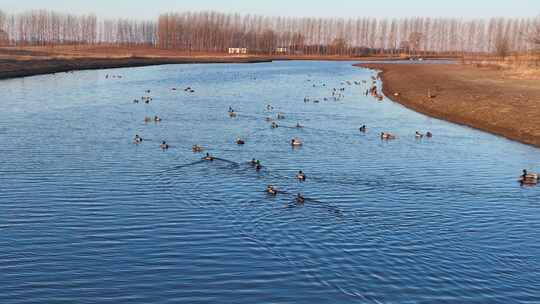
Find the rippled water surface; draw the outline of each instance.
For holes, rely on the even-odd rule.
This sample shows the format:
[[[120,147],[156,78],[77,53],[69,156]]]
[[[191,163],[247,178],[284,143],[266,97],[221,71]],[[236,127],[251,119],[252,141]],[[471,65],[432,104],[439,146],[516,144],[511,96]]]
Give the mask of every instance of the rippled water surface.
[[[352,67],[350,62],[279,62],[247,65],[176,65],[68,73],[1,81],[0,124],[0,303],[459,303],[540,303],[540,187],[521,188],[516,180],[522,168],[540,170],[540,150],[505,139],[417,114],[387,100],[381,103],[363,94],[373,72]],[[199,162],[201,155],[191,152],[192,144],[201,144],[222,161]],[[281,112],[287,117],[273,130],[264,118]],[[270,183],[287,193],[269,198],[263,191]],[[325,100],[334,88],[345,88],[342,101]],[[376,134],[382,131],[395,133],[397,140],[383,143]],[[258,173],[245,162],[253,158],[261,159],[264,169]],[[414,131],[432,131],[433,139],[415,140]],[[297,170],[305,170],[309,180],[301,184],[293,178]],[[144,117],[157,114],[164,118],[160,124],[144,123]],[[304,146],[293,150],[288,143],[293,136],[304,140]],[[132,104],[151,89],[152,103]],[[302,205],[296,204],[293,197],[300,191],[308,200]],[[148,140],[137,146],[131,142],[135,133]],[[166,152],[159,149],[160,140],[167,140],[172,147]],[[226,115],[229,105],[239,113],[235,120]],[[244,147],[233,143],[237,135],[246,139]],[[366,135],[357,130],[365,123],[369,129]],[[303,103],[305,95],[321,103]],[[299,122],[306,126],[302,129],[289,128]],[[272,112],[265,111],[267,103],[275,106]],[[190,85],[196,92],[183,92]],[[123,78],[104,77],[120,74]]]

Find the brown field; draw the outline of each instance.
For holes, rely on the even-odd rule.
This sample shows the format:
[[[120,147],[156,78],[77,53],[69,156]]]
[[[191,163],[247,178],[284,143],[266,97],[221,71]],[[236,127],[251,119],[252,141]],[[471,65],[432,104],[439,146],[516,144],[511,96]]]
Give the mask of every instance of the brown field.
[[[512,69],[508,70],[497,66],[490,66],[455,64],[423,64],[419,65],[370,63],[359,66],[380,70],[384,88],[385,95],[398,102],[416,111],[438,118],[479,129],[528,144],[540,147],[540,82],[536,78],[536,72],[522,73]],[[431,99],[428,94],[432,95]]]

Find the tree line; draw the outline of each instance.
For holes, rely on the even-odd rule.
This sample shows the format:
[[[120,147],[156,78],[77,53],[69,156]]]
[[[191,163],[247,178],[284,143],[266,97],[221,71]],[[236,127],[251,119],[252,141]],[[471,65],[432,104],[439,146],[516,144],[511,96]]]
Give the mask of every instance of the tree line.
[[[363,55],[376,53],[393,54],[404,52],[413,53],[502,53],[531,51],[540,45],[540,18],[496,18],[480,19],[414,17],[410,18],[318,18],[296,17],[273,17],[245,14],[229,14],[214,12],[187,12],[162,14],[155,20],[101,19],[92,14],[86,15],[75,15],[42,10],[34,10],[15,14],[0,13],[0,39],[4,37],[5,42],[14,45],[102,44],[125,46],[144,45],[159,48],[191,52],[224,52],[229,48],[247,48],[250,53],[275,53],[277,47],[286,48],[288,53],[312,55]]]

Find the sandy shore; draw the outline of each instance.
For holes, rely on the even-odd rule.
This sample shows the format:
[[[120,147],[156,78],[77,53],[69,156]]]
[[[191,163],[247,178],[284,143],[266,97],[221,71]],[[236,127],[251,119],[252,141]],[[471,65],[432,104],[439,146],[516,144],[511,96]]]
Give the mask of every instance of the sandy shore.
[[[357,66],[379,70],[383,81],[383,91],[386,96],[399,103],[418,112],[437,118],[472,127],[540,148],[540,81],[531,79],[518,79],[511,76],[506,72],[492,68],[479,68],[473,65],[451,64],[400,64],[366,63]]]

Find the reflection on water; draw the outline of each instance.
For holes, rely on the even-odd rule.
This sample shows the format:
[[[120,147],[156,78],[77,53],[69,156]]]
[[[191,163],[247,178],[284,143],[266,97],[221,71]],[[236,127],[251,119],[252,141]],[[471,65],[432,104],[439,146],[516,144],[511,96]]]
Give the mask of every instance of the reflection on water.
[[[484,133],[423,116],[388,101],[379,102],[363,94],[373,75],[346,62],[278,62],[247,65],[177,65],[49,75],[0,82],[4,97],[0,107],[0,303],[60,302],[143,303],[153,302],[288,303],[532,303],[540,301],[540,187],[521,188],[516,181],[522,168],[540,169],[539,150]],[[190,151],[197,143],[218,159],[201,162],[203,154]],[[265,119],[279,113],[285,114],[274,130]],[[415,140],[414,131],[432,131],[434,138]],[[131,101],[146,95],[145,90],[151,90],[152,102],[135,104]],[[283,192],[274,197],[263,192],[268,183]],[[378,134],[384,131],[398,136],[394,141],[380,141]],[[345,88],[339,101],[331,100],[332,88]],[[307,182],[301,183],[294,178],[299,169],[307,173]],[[161,123],[144,123],[145,116],[161,116]],[[253,158],[260,160],[263,168],[258,172],[248,162]],[[304,145],[292,150],[290,139],[300,138]],[[135,133],[146,139],[139,146],[131,143]],[[230,105],[238,113],[235,119],[226,114]],[[158,147],[163,139],[171,146],[166,152]],[[303,204],[296,203],[297,192],[307,197]],[[121,79],[104,78],[110,73],[124,75]],[[246,141],[245,145],[235,145],[237,135]],[[357,130],[364,123],[369,130],[364,134]],[[184,92],[189,85],[195,92]],[[305,128],[294,128],[299,121]]]

